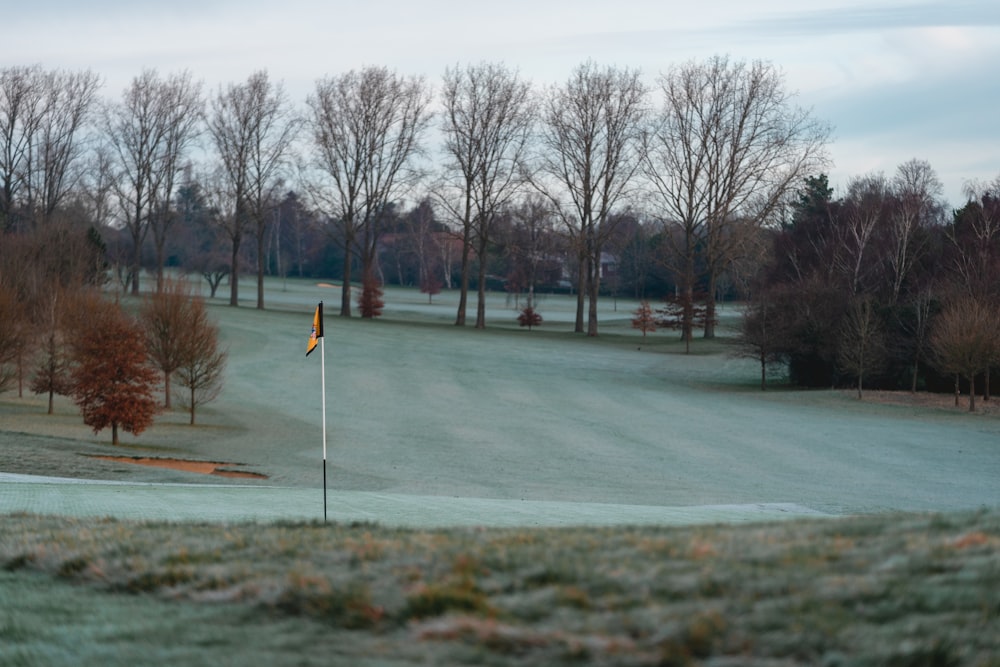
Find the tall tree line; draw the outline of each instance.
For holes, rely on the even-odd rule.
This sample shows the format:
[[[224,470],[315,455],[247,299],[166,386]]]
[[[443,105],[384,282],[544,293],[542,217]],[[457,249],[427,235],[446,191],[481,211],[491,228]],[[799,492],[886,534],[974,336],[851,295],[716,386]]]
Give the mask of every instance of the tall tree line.
[[[712,338],[716,295],[763,281],[788,272],[838,293],[823,308],[875,293],[893,308],[915,307],[913,283],[938,247],[967,291],[984,294],[989,252],[958,250],[994,237],[988,218],[976,213],[992,207],[987,185],[969,191],[970,208],[946,235],[927,232],[928,220],[941,215],[940,188],[929,165],[914,160],[891,177],[864,174],[851,181],[839,199],[815,189],[791,204],[804,181],[824,173],[830,128],[799,106],[773,64],[716,57],[670,66],[648,87],[637,70],[583,62],[562,84],[539,90],[500,62],[453,67],[445,71],[436,97],[429,82],[375,66],[321,78],[300,107],[262,70],[208,95],[191,73],[140,72],[117,100],[99,100],[100,78],[89,72],[49,72],[33,66],[0,69],[0,212],[6,236],[69,216],[79,228],[100,232],[89,241],[117,271],[123,287],[138,294],[140,272],[152,267],[160,289],[164,266],[181,266],[204,274],[213,291],[228,276],[230,304],[239,305],[239,280],[247,266],[257,277],[257,308],[263,308],[263,277],[276,273],[342,278],[341,314],[352,315],[352,286],[359,272],[367,280],[384,280],[383,258],[392,255],[398,281],[412,258],[422,284],[433,267],[444,285],[457,284],[463,296],[455,324],[465,323],[465,296],[473,283],[479,292],[476,326],[485,326],[484,289],[494,279],[529,289],[538,273],[552,285],[569,282],[578,298],[576,331],[597,335],[597,298],[621,289],[646,297],[671,291],[681,305],[681,335],[689,341],[698,325]],[[766,245],[776,257],[801,237],[807,241],[779,260],[761,253]],[[807,355],[797,354],[794,375],[807,375]],[[845,366],[825,352],[825,363],[835,376]],[[441,137],[438,154],[427,147],[432,128]],[[619,266],[615,275],[604,273],[609,253]]]
[[[974,396],[977,378],[984,395],[989,396],[989,369],[1000,362],[1000,301],[1000,178],[990,183],[969,183],[965,206],[949,213],[941,199],[941,185],[929,163],[916,158],[899,166],[892,176],[877,173],[854,177],[838,198],[823,175],[807,177],[800,185],[785,222],[766,231],[757,268],[746,285],[749,304],[740,340],[744,353],[761,361],[763,386],[766,364],[786,366],[794,383],[810,386],[834,386],[854,382],[860,395],[865,387],[943,389],[962,380]]]

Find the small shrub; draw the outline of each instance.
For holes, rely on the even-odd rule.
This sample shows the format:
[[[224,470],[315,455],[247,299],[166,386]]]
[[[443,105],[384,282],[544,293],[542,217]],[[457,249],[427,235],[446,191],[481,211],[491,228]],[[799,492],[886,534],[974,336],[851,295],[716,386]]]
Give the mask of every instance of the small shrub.
[[[655,316],[649,302],[644,300],[636,310],[633,315],[632,322],[632,327],[641,331],[644,339],[647,333],[655,332],[657,328]]]
[[[529,332],[534,326],[539,326],[543,320],[542,316],[534,310],[532,306],[527,306],[521,310],[521,311],[517,318],[520,326],[529,328]]]
[[[361,291],[358,297],[358,304],[362,318],[373,319],[381,316],[385,304],[383,298],[384,293],[376,277],[369,272],[364,278]]]

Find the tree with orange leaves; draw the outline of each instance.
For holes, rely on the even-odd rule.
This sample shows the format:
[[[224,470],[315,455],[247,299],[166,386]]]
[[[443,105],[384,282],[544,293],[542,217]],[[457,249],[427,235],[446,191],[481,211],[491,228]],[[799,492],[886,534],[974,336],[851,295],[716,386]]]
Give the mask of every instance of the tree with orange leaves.
[[[112,445],[119,445],[118,429],[138,435],[151,425],[156,411],[156,403],[153,394],[158,375],[148,364],[144,333],[141,327],[121,311],[119,306],[93,298],[86,308],[86,317],[78,317],[78,330],[72,341],[72,350],[75,363],[72,375],[74,400],[81,410],[84,422],[96,433],[110,426],[112,430]]]

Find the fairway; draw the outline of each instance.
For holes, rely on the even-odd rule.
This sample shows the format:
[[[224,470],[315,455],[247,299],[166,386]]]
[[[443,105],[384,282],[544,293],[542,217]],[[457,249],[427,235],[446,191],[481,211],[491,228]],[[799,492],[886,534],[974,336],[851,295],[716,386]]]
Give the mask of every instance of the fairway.
[[[437,294],[432,305],[416,290],[388,289],[384,317],[374,321],[336,317],[340,291],[299,280],[269,282],[266,312],[209,301],[230,355],[222,397],[200,410],[193,428],[178,407],[137,438],[126,434],[123,447],[111,451],[108,433],[91,434],[69,402],[59,402],[56,416],[45,415],[43,400],[0,396],[0,445],[8,451],[37,451],[50,470],[4,464],[0,471],[66,477],[65,470],[82,465],[89,479],[132,484],[27,483],[25,477],[0,476],[0,512],[85,513],[168,519],[322,518],[320,355],[303,356],[316,302],[325,300],[329,507],[332,519],[404,525],[533,525],[724,522],[819,514],[836,515],[898,511],[950,511],[1000,506],[1000,423],[995,416],[861,402],[841,391],[758,391],[754,363],[728,357],[722,343],[697,340],[689,356],[673,332],[657,332],[644,339],[629,324],[634,301],[603,299],[600,338],[572,335],[573,298],[544,296],[537,307],[546,321],[532,332],[517,326],[515,305],[502,294],[490,295],[486,330],[453,327],[457,294]],[[266,480],[223,480],[205,475],[149,469],[89,457],[113,454],[235,462]],[[722,313],[731,323],[738,314],[731,308]],[[136,499],[154,497],[148,510]]]

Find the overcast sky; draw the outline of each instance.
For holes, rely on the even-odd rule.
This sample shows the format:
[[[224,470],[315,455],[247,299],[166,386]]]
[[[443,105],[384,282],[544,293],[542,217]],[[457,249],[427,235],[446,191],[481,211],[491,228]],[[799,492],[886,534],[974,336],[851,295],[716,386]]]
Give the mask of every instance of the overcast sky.
[[[783,70],[789,90],[798,92],[798,102],[833,127],[831,183],[840,189],[849,177],[879,170],[891,175],[899,164],[913,158],[928,159],[945,185],[945,196],[955,207],[963,202],[962,186],[969,179],[991,180],[1000,174],[1000,5],[997,0],[793,0],[508,0],[488,3],[477,0],[334,0],[33,0],[5,10],[0,65],[39,64],[46,68],[91,69],[105,78],[105,95],[114,98],[147,66],[166,74],[187,68],[211,90],[225,83],[241,81],[260,68],[282,82],[294,102],[302,104],[318,78],[370,65],[385,65],[401,73],[423,75],[436,86],[446,66],[500,60],[540,86],[563,82],[575,66],[589,59],[599,63],[640,68],[650,84],[671,65],[719,54],[742,60],[767,59]]]

